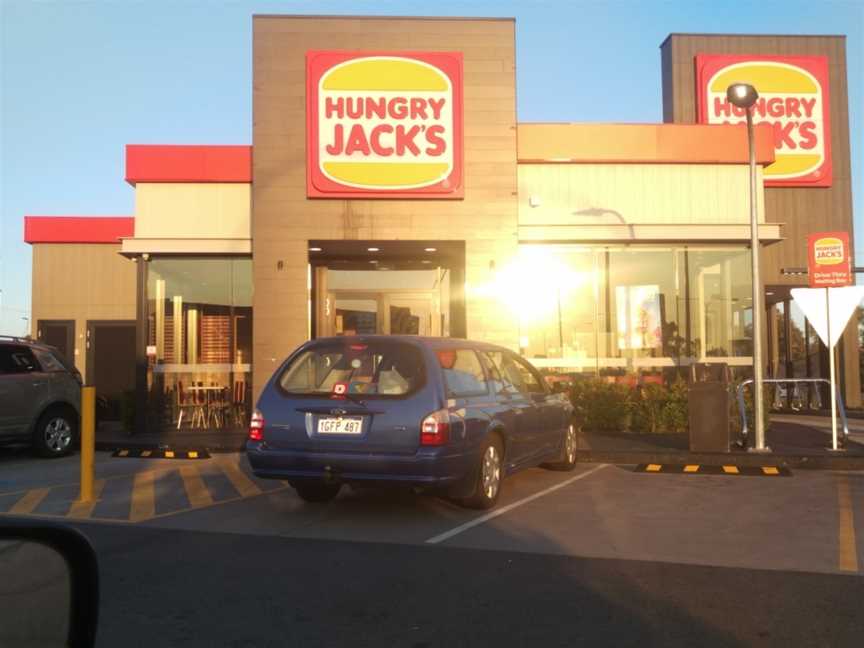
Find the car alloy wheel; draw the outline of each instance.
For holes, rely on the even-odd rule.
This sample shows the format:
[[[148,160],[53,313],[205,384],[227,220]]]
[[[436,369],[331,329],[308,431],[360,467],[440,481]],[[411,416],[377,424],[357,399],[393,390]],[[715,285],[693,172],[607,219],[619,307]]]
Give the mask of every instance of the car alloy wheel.
[[[494,500],[500,487],[501,475],[501,461],[496,445],[490,445],[486,450],[483,457],[481,476],[481,481],[484,494],[490,500]]]
[[[54,417],[45,425],[43,433],[45,445],[51,452],[59,454],[66,451],[72,442],[72,427],[66,419],[61,417]]]

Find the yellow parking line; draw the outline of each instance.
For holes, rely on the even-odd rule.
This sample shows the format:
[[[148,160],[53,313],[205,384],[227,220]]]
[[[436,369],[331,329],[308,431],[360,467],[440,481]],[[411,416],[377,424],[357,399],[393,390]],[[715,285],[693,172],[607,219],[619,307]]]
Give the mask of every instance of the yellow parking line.
[[[194,466],[188,465],[180,467],[180,472],[190,505],[194,508],[205,506],[213,503],[213,498],[203,481],[199,472]]]
[[[648,464],[645,469],[646,471],[653,472],[657,472],[661,471],[662,466],[657,464]]]
[[[89,502],[84,502],[77,500],[73,502],[66,517],[75,518],[90,518],[100,497],[105,484],[105,479],[99,479],[94,481],[93,496],[93,500]]]
[[[228,463],[219,465],[232,484],[238,492],[243,497],[260,494],[261,490],[251,479],[236,466]]]
[[[729,474],[739,474],[739,470],[736,466],[732,466],[724,465],[723,468],[724,473]]]
[[[762,470],[764,474],[769,475],[779,475],[779,470],[775,467],[769,466],[765,466],[767,467],[762,467]]]
[[[691,473],[698,472],[700,467],[699,465],[686,465],[684,468],[684,472],[689,473]]]
[[[150,518],[155,515],[155,492],[154,483],[156,472],[149,471],[137,473],[134,480],[129,517],[130,521],[135,522]]]
[[[857,550],[854,523],[854,516],[852,506],[852,500],[848,480],[843,476],[838,483],[838,507],[839,513],[838,536],[838,567],[840,571],[858,572]]]
[[[38,488],[27,491],[25,495],[7,512],[10,514],[24,515],[31,513],[42,501],[47,495],[50,489],[48,488]]]

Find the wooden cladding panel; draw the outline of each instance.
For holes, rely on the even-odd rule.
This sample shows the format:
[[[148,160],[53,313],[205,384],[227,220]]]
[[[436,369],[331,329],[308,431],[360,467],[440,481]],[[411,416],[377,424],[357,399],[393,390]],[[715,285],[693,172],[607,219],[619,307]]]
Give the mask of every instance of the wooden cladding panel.
[[[765,284],[799,285],[801,277],[789,277],[779,274],[782,267],[806,267],[806,237],[809,232],[835,229],[853,232],[850,174],[850,149],[848,115],[848,93],[846,79],[845,39],[841,36],[754,36],[732,35],[685,35],[671,35],[660,48],[664,88],[664,120],[679,123],[696,123],[696,103],[695,57],[698,53],[776,55],[823,55],[829,58],[829,82],[833,186],[829,188],[765,188],[765,216],[767,222],[783,223],[784,241],[766,248],[762,256],[762,271]]]

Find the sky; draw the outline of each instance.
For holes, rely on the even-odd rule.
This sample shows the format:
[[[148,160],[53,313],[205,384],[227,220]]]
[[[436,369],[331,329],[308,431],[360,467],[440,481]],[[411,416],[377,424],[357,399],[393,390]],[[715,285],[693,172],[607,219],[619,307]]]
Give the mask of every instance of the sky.
[[[660,45],[669,33],[846,34],[854,200],[860,265],[864,265],[864,228],[862,224],[864,149],[864,0],[759,2],[725,1],[520,1],[326,1],[288,2],[119,0],[100,1],[0,0],[0,334],[22,335],[29,330],[31,250],[23,241],[23,215],[133,215],[134,191],[123,179],[125,144],[252,144],[251,36],[252,14],[321,14],[487,16],[516,18],[518,121],[662,122]]]

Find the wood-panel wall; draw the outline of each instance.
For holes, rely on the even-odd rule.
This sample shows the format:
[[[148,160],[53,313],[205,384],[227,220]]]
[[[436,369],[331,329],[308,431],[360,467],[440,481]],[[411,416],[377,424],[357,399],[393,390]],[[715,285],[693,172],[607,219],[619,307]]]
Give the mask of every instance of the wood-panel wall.
[[[466,240],[466,283],[486,281],[491,261],[499,265],[515,253],[517,224],[515,24],[513,20],[258,16],[253,19],[253,267],[255,287],[254,355],[254,386],[257,394],[277,363],[308,337],[307,248],[309,239],[418,240]],[[432,51],[461,51],[464,57],[465,200],[360,200],[306,199],[305,56],[309,49]],[[473,304],[468,293],[468,335],[516,346],[519,334],[506,318],[487,316],[482,303]]]
[[[86,320],[136,320],[136,263],[119,254],[120,244],[34,244],[32,258],[32,295],[31,334],[36,337],[38,320],[75,320],[75,362],[82,375],[86,375]]]

